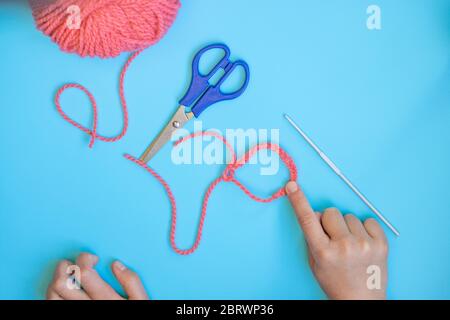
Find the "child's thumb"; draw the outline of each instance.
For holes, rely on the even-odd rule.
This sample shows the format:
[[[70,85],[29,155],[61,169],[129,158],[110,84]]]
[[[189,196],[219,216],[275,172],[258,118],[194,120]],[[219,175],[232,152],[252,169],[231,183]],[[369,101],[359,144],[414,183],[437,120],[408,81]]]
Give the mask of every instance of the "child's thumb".
[[[140,279],[138,275],[134,272],[128,268],[120,261],[115,261],[113,264],[112,269],[115,276],[127,295],[130,300],[147,300],[148,296]]]

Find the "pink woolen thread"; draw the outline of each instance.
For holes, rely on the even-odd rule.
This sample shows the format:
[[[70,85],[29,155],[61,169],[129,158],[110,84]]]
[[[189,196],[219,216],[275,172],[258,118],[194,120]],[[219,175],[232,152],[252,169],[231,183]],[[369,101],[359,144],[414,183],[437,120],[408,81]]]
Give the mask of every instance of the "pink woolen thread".
[[[92,94],[84,86],[74,83],[67,84],[60,88],[55,97],[55,103],[58,111],[64,119],[77,128],[92,136],[88,146],[92,147],[96,139],[106,142],[113,142],[119,140],[126,134],[128,126],[128,111],[124,91],[124,78],[131,63],[143,50],[159,41],[166,33],[174,21],[181,4],[179,0],[58,0],[54,1],[36,0],[31,0],[31,6],[37,28],[52,39],[64,52],[75,53],[83,57],[99,57],[104,58],[115,57],[124,52],[133,52],[123,68],[119,79],[119,92],[123,116],[123,129],[116,137],[107,137],[97,134],[98,114],[97,104]],[[62,109],[60,102],[60,98],[63,92],[69,88],[79,89],[87,95],[91,103],[94,115],[92,129],[83,126],[69,117]],[[77,6],[80,11],[80,28],[69,28],[68,23],[69,16],[68,7]]]
[[[188,255],[194,253],[197,249],[200,243],[202,237],[202,233],[206,216],[209,199],[216,186],[221,182],[231,182],[238,186],[244,193],[252,199],[258,202],[268,203],[286,195],[285,189],[281,188],[267,198],[263,198],[254,194],[235,177],[235,171],[246,163],[258,152],[264,149],[271,150],[277,153],[288,169],[290,174],[290,180],[296,181],[298,173],[295,163],[291,157],[278,145],[270,143],[264,143],[255,146],[248,151],[238,160],[231,146],[224,137],[214,132],[205,131],[207,132],[198,132],[187,136],[175,143],[176,146],[190,139],[201,136],[212,136],[223,142],[227,148],[232,158],[230,162],[226,167],[222,175],[214,180],[209,186],[204,196],[196,237],[193,245],[188,249],[180,249],[176,244],[176,228],[177,216],[176,201],[173,193],[168,183],[155,171],[145,163],[127,153],[124,157],[143,168],[159,181],[164,188],[168,196],[171,206],[171,217],[170,240],[171,246],[176,253],[182,255]]]
[[[113,137],[107,137],[97,134],[98,118],[98,111],[97,104],[94,97],[84,86],[74,83],[66,84],[59,89],[55,97],[55,104],[58,111],[65,120],[77,128],[90,135],[91,137],[89,147],[92,148],[96,139],[106,142],[114,142],[123,138],[127,131],[128,127],[128,111],[124,91],[124,81],[127,70],[132,62],[142,51],[138,51],[133,53],[124,66],[121,73],[119,83],[119,93],[123,116],[123,125],[121,133]],[[63,92],[70,88],[79,89],[87,95],[91,103],[93,111],[93,119],[92,130],[80,124],[69,117],[63,110],[60,103],[60,98]]]

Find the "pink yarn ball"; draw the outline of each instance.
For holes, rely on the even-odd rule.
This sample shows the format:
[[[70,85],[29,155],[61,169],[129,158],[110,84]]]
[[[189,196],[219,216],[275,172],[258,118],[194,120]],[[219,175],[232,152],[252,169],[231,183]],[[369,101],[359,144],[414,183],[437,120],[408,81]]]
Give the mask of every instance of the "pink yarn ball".
[[[175,20],[180,4],[180,0],[60,0],[52,1],[34,0],[31,4],[34,18],[38,29],[51,38],[63,51],[77,54],[83,57],[88,56],[96,56],[104,58],[114,57],[124,52],[129,52],[143,49],[156,43],[163,37]]]

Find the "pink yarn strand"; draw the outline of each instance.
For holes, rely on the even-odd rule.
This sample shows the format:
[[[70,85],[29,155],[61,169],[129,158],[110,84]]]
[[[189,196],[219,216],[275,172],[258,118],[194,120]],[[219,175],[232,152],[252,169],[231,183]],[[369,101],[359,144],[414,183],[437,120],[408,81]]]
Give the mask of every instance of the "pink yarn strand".
[[[89,147],[92,148],[96,139],[106,142],[114,142],[123,138],[127,132],[128,126],[128,110],[124,90],[124,82],[127,71],[133,60],[143,51],[141,50],[132,54],[127,61],[122,69],[119,81],[119,93],[123,117],[123,126],[121,131],[117,136],[109,137],[97,134],[98,120],[98,109],[96,101],[94,97],[90,92],[90,91],[80,84],[70,83],[63,86],[57,91],[55,98],[55,103],[57,110],[63,118],[65,120],[75,127],[89,135],[91,138],[89,143]],[[82,125],[71,118],[63,111],[60,101],[61,96],[66,90],[71,88],[80,90],[88,96],[93,110],[93,117],[92,130]]]
[[[297,180],[298,171],[292,158],[282,149],[277,145],[268,143],[257,145],[250,150],[237,162],[235,154],[231,146],[224,137],[214,132],[207,132],[194,133],[183,138],[175,143],[176,146],[190,139],[203,136],[212,136],[223,142],[230,152],[232,156],[232,161],[226,167],[222,175],[214,180],[209,186],[205,193],[202,205],[200,217],[197,229],[197,233],[193,245],[188,249],[180,249],[176,244],[176,237],[177,215],[176,200],[172,191],[168,183],[155,171],[145,163],[128,154],[125,155],[125,158],[133,162],[141,167],[151,174],[164,188],[169,199],[171,210],[170,244],[172,248],[177,254],[184,255],[189,255],[195,252],[198,248],[202,238],[203,229],[206,217],[209,200],[211,195],[218,184],[223,181],[233,183],[237,186],[249,197],[255,201],[265,203],[271,202],[281,197],[286,195],[284,188],[280,189],[267,198],[260,197],[254,194],[239,181],[235,177],[235,170],[241,167],[246,163],[259,151],[265,149],[269,149],[277,153],[288,169],[290,174],[290,180]]]

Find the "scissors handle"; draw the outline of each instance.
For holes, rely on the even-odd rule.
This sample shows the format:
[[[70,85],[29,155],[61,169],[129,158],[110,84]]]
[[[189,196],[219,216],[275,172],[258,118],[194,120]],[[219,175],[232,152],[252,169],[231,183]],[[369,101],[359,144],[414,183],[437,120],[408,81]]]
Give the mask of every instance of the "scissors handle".
[[[230,49],[224,44],[211,44],[200,50],[195,56],[192,65],[192,75],[191,84],[185,96],[180,100],[180,104],[188,107],[191,106],[191,112],[197,117],[210,106],[215,103],[226,100],[231,100],[240,96],[247,89],[250,74],[248,64],[240,60],[234,62],[230,61]],[[208,74],[204,75],[200,73],[199,64],[202,57],[206,52],[213,49],[222,49],[225,53],[223,57]],[[225,93],[221,91],[220,87],[238,66],[242,67],[245,73],[245,77],[244,82],[238,90],[230,93]],[[224,74],[220,80],[215,85],[211,86],[209,80],[216,74],[219,69],[224,69]]]

